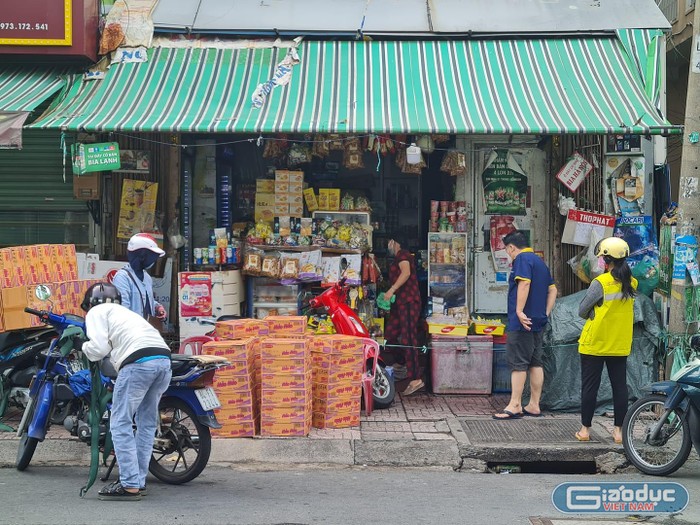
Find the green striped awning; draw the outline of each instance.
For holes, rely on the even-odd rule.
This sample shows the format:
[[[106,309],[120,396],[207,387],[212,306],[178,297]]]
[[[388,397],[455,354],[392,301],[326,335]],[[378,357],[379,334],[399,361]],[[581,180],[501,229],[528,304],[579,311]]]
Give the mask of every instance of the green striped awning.
[[[192,49],[158,48],[148,50],[148,62],[113,64],[103,80],[77,80],[60,103],[30,127],[93,131],[212,132],[258,133],[275,132],[406,133],[615,133],[656,134],[681,132],[666,121],[645,91],[644,81],[618,38],[576,38],[564,39],[492,40],[487,41],[303,42],[298,49],[300,63],[293,68],[289,84],[273,88],[262,107],[254,108],[251,98],[257,86],[273,77],[276,66],[287,54],[287,49]]]
[[[32,111],[64,86],[67,81],[61,76],[65,71],[49,67],[33,67],[11,66],[0,68],[0,111]]]

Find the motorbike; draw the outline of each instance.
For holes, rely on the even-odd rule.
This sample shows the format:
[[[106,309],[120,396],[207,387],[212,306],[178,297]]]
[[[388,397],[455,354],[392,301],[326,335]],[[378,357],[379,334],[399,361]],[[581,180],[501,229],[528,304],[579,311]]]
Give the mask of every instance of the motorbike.
[[[8,406],[24,409],[29,399],[29,386],[31,379],[37,370],[36,363],[36,358],[40,353],[48,348],[51,340],[57,336],[57,332],[51,328],[42,327],[38,328],[5,332],[0,334],[0,418]]]
[[[212,410],[221,406],[212,387],[215,371],[229,363],[224,359],[211,356],[172,355],[172,379],[168,389],[161,398],[159,405],[160,418],[149,469],[155,477],[168,484],[182,484],[195,479],[207,465],[211,450],[211,428],[221,428]],[[51,424],[62,423],[65,429],[81,441],[91,444],[93,427],[90,423],[91,394],[92,384],[85,363],[85,359],[77,348],[66,350],[64,346],[59,348],[60,336],[71,327],[84,328],[84,318],[69,314],[59,315],[52,312],[25,308],[26,312],[36,316],[56,330],[59,335],[39,357],[43,362],[32,379],[29,389],[29,400],[17,430],[19,443],[15,468],[23,472],[29,465],[38,443],[43,441]],[[111,402],[107,404],[99,423],[99,445],[103,453],[107,445]],[[108,392],[112,391],[117,373],[104,371],[100,375],[103,385]],[[107,481],[116,463],[114,456],[102,481]]]
[[[325,311],[331,320],[337,333],[370,339],[370,333],[359,317],[350,307],[347,303],[347,298],[350,287],[345,284],[345,278],[342,279],[317,296],[310,299],[309,304],[311,308]],[[378,352],[376,356],[377,363],[374,381],[372,385],[372,395],[374,408],[381,409],[390,407],[395,397],[395,386],[392,378],[386,369],[386,365]],[[366,365],[368,371],[375,366],[371,357]]]
[[[700,351],[700,334],[691,337],[690,345],[695,357],[673,375],[669,381],[656,382],[644,389],[650,393],[634,403],[629,409],[624,420],[622,430],[623,447],[628,460],[643,473],[656,476],[667,476],[679,469],[687,460],[693,446],[700,454],[700,360],[697,356]]]

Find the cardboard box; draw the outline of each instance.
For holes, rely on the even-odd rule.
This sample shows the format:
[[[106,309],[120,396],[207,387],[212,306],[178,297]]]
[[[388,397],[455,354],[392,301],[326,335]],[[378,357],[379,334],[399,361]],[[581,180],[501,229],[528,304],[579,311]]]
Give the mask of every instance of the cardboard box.
[[[303,185],[304,179],[304,172],[302,171],[291,171],[289,172],[288,173],[288,179],[290,183],[302,183]]]
[[[289,174],[290,172],[286,170],[276,170],[275,173],[275,182],[289,182]]]
[[[300,206],[303,208],[304,201],[303,196],[300,192],[300,194],[293,194],[289,193],[288,195],[287,193],[288,199],[288,204],[291,206],[299,207]]]
[[[261,409],[261,421],[266,422],[272,421],[275,422],[306,422],[312,414],[312,404],[308,402],[308,404],[295,407],[293,406],[276,406],[264,405]]]
[[[216,418],[220,423],[229,422],[234,422],[253,421],[255,417],[251,407],[236,407],[232,408],[219,408],[214,410]]]
[[[303,189],[303,182],[289,182],[288,185],[288,189],[287,191],[291,194],[298,195],[302,195]]]
[[[261,359],[261,373],[266,374],[306,374],[310,369],[310,361],[306,358],[300,358],[284,359],[267,357]]]
[[[299,437],[307,436],[311,429],[311,418],[305,421],[293,422],[278,422],[270,420],[265,420],[264,417],[261,421],[260,435],[265,436],[288,437],[294,436]]]
[[[283,181],[275,181],[274,184],[274,193],[277,194],[285,194],[289,193],[289,182]]]
[[[341,412],[325,414],[325,413],[314,412],[312,418],[312,425],[316,428],[342,428],[355,427],[360,425],[360,414],[358,410],[357,412]]]
[[[355,399],[362,395],[362,388],[361,384],[329,383],[318,383],[314,382],[312,385],[312,394],[314,398],[319,399],[331,400],[334,399]]]
[[[362,376],[362,370],[344,370],[313,368],[312,373],[313,383],[333,383],[356,384],[360,384]]]
[[[308,344],[306,339],[276,338],[269,338],[262,341],[260,345],[262,358],[306,358],[308,354]]]
[[[216,322],[216,336],[221,339],[227,340],[246,339],[253,337],[266,336],[270,333],[268,325],[264,320],[250,319],[237,319],[233,320]]]
[[[275,193],[274,200],[274,204],[277,205],[282,205],[284,204],[289,205],[290,203],[290,194],[288,193]]]
[[[248,421],[237,423],[232,423],[227,421],[226,423],[222,422],[222,428],[218,429],[211,429],[211,433],[213,437],[229,438],[252,437],[256,435],[256,431],[257,421]]]
[[[360,413],[361,409],[361,396],[357,396],[353,398],[314,398],[312,403],[313,411],[314,413],[330,414],[340,412],[347,412]]]
[[[21,246],[8,248],[10,255],[10,264],[14,274],[13,282],[15,286],[22,286],[28,284],[28,269],[25,264],[26,254],[25,247]]]
[[[311,212],[315,211],[319,209],[319,203],[314,192],[313,188],[308,188],[303,190],[303,194],[305,201],[307,209]]]
[[[303,212],[303,205],[288,204],[289,211],[289,215],[295,217],[302,217],[304,213]]]
[[[363,354],[364,344],[361,338],[339,334],[326,335],[314,337],[311,344],[311,348],[312,352],[328,353],[333,354]]]
[[[334,369],[341,370],[358,370],[362,371],[364,366],[364,356],[360,354],[341,354],[321,353],[312,351],[311,356],[312,367],[322,369],[330,370]]]
[[[431,334],[448,336],[452,336],[463,337],[467,336],[469,329],[469,325],[451,325],[432,323],[428,322],[429,333]]]
[[[213,387],[218,391],[222,391],[231,392],[244,390],[249,391],[251,390],[251,386],[253,382],[249,375],[232,376],[220,374],[218,370],[214,378]]]
[[[284,216],[289,216],[290,214],[290,208],[289,204],[275,204],[274,207],[274,211],[275,217]]]
[[[304,334],[306,330],[308,320],[306,316],[267,316],[264,320],[268,325],[270,336],[275,337],[281,336],[283,337],[289,334]]]
[[[261,406],[294,406],[300,404],[306,404],[310,402],[312,398],[312,392],[310,388],[288,389],[271,389],[261,388]]]
[[[255,209],[254,217],[256,222],[263,221],[272,224],[274,216],[275,195],[272,193],[267,194],[263,193],[256,193]]]
[[[230,361],[242,361],[246,362],[252,360],[255,338],[246,338],[244,339],[211,341],[203,344],[203,353],[209,355],[213,355],[225,357]]]
[[[253,397],[251,392],[240,392],[229,393],[225,391],[220,392],[216,392],[219,400],[222,406],[221,409],[244,409],[253,410]]]
[[[268,179],[256,179],[256,193],[260,193],[269,194],[274,193],[275,185],[276,180]]]
[[[263,372],[261,375],[261,384],[263,389],[291,389],[291,390],[311,388],[311,373],[297,374],[273,374]]]
[[[338,211],[340,208],[340,199],[341,201],[340,193],[340,189],[333,189],[329,191],[328,202],[328,209],[332,211]]]
[[[86,175],[88,174],[80,176],[73,176],[73,194],[76,199],[83,200],[99,200],[101,196],[101,174]]]

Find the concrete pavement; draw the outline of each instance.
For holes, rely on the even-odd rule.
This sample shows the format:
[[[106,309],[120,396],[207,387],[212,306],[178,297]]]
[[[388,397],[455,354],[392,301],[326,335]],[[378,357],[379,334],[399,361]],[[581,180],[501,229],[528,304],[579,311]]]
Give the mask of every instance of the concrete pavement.
[[[213,439],[211,463],[221,465],[247,463],[257,463],[273,465],[316,464],[412,467],[445,467],[459,470],[484,471],[504,463],[537,465],[549,462],[592,463],[603,457],[617,466],[625,464],[621,446],[612,443],[612,419],[595,417],[591,443],[576,442],[573,434],[579,427],[578,414],[546,414],[542,417],[505,421],[493,421],[490,415],[501,410],[508,402],[508,395],[476,396],[442,396],[420,393],[408,397],[398,396],[394,406],[385,410],[375,410],[369,417],[363,414],[360,428],[315,430],[307,438],[265,438]],[[88,447],[71,437],[61,427],[53,427],[47,440],[38,446],[33,464],[89,464]],[[14,466],[17,447],[15,433],[0,433],[0,466]],[[6,420],[11,425],[16,425],[18,414]]]

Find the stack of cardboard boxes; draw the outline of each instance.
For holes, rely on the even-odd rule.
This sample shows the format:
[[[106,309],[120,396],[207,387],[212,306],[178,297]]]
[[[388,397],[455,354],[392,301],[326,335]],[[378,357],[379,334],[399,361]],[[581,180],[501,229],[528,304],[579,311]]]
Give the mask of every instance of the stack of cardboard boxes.
[[[255,436],[259,421],[259,415],[255,395],[255,382],[253,373],[256,338],[248,338],[235,340],[215,341],[204,343],[203,352],[208,355],[214,355],[226,358],[230,364],[218,370],[215,377],[214,388],[222,407],[215,411],[218,422],[222,424],[222,428],[213,431],[214,435],[222,437],[238,437]]]
[[[274,217],[292,217],[301,218],[304,213],[303,187],[304,181],[304,173],[299,171],[275,170],[275,180],[267,179],[257,179],[256,184],[255,221],[262,221],[272,224]]]
[[[312,346],[313,410],[312,425],[317,428],[341,428],[360,426],[361,396],[361,381],[364,365],[363,345],[360,339],[342,335],[314,336]]]
[[[24,312],[24,308],[47,309],[51,306],[53,311],[60,313],[83,314],[80,306],[87,288],[98,281],[92,280],[79,280],[75,245],[50,245],[46,244],[5,248],[0,250],[0,331],[28,328],[41,325],[38,318]]]
[[[266,318],[270,332],[270,337],[261,341],[261,435],[266,436],[306,436],[311,428],[312,401],[311,369],[309,347],[309,340],[303,335],[306,328],[306,318],[302,316],[271,316]]]

